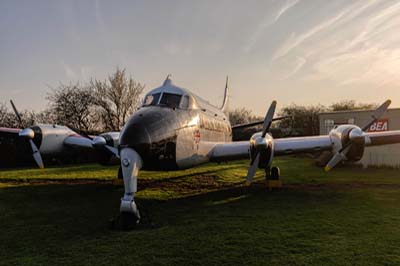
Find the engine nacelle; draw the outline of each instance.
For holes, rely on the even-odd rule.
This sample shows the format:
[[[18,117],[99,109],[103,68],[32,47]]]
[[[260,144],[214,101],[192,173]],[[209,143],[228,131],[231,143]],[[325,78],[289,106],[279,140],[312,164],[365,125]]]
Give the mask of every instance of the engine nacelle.
[[[253,135],[250,140],[250,148],[251,158],[253,158],[256,152],[259,151],[260,153],[260,158],[258,167],[261,168],[265,168],[270,165],[273,159],[274,155],[274,143],[273,138],[268,132],[264,138],[261,137],[262,133],[261,132],[253,134]]]
[[[344,146],[351,142],[352,144],[350,149],[346,155],[347,160],[352,162],[359,161],[362,157],[364,153],[366,140],[363,131],[358,126],[354,125],[341,125],[333,129],[332,129],[329,135],[333,144],[333,152],[336,153],[340,151]]]
[[[64,141],[68,136],[76,134],[76,133],[67,127],[63,126],[55,125],[40,124],[31,127],[34,133],[33,141],[39,149],[40,153],[45,154],[56,154],[61,153],[65,150]]]

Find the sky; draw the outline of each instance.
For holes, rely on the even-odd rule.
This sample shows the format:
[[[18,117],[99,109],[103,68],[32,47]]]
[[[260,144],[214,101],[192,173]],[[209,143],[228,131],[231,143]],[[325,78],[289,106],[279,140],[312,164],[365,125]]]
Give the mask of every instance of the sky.
[[[221,105],[225,78],[229,75],[231,92],[231,107],[249,107],[255,114],[263,115],[272,100],[277,100],[280,107],[293,103],[305,105],[312,104],[329,104],[347,99],[353,99],[358,101],[379,103],[389,98],[393,101],[392,107],[400,107],[400,1],[307,0],[243,1],[236,0],[168,1],[121,1],[1,0],[0,5],[0,102],[6,103],[11,97],[20,109],[43,110],[47,106],[46,94],[61,83],[88,82],[91,78],[104,79],[118,67],[125,68],[127,73],[146,86],[145,92],[160,85],[169,73],[175,84],[191,90],[214,104]]]

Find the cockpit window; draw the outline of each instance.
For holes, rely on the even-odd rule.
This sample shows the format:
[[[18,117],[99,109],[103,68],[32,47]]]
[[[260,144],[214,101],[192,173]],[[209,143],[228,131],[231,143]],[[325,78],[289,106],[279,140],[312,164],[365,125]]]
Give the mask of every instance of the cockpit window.
[[[170,93],[166,93],[164,92],[160,101],[160,104],[166,105],[172,108],[178,108],[182,97],[182,95],[174,94]]]
[[[189,104],[190,100],[188,95],[184,95],[181,102],[181,108],[184,109],[189,109]]]
[[[158,103],[161,93],[154,93],[156,94],[148,95],[147,95],[144,101],[143,106],[147,106],[154,105],[158,104]]]

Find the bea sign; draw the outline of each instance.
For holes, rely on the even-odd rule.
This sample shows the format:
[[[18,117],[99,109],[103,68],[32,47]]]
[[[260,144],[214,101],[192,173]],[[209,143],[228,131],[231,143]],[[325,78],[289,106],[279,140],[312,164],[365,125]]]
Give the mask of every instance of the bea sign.
[[[368,131],[371,132],[375,132],[388,131],[388,119],[382,119],[378,120],[371,125]]]

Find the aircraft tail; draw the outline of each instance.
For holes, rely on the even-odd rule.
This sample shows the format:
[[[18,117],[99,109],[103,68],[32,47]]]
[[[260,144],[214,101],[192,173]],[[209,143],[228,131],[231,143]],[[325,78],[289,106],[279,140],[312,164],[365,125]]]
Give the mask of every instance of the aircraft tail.
[[[225,88],[224,95],[223,103],[221,107],[221,111],[222,111],[227,114],[229,111],[229,92],[228,79],[228,75],[226,78],[226,84]]]

